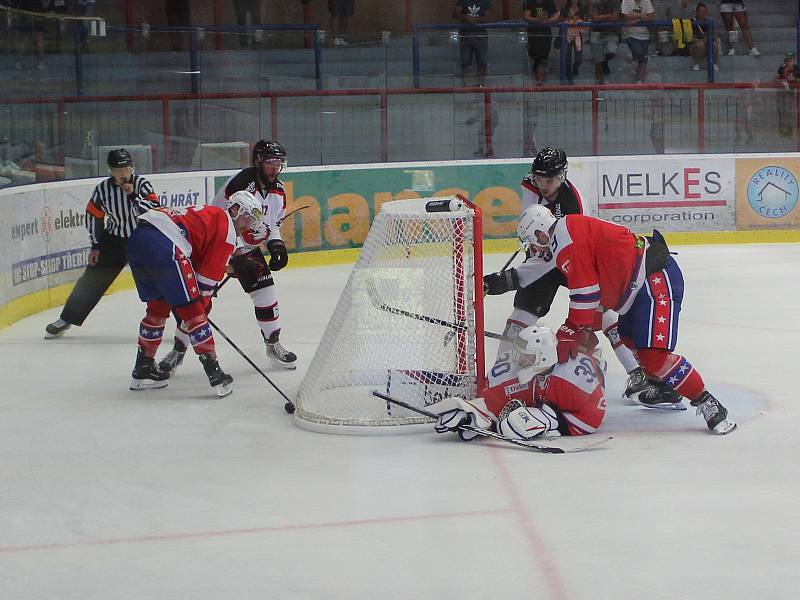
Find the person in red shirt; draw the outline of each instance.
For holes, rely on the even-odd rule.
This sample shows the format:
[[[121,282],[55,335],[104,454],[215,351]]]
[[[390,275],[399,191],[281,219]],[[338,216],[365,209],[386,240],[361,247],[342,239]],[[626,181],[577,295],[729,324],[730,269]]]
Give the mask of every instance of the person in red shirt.
[[[619,313],[619,333],[626,345],[633,349],[638,361],[648,376],[662,382],[689,400],[703,416],[709,429],[714,433],[727,434],[737,427],[728,417],[728,411],[706,388],[700,373],[682,356],[675,352],[684,284],[680,268],[670,253],[662,236],[656,230],[651,238],[637,235],[624,227],[586,215],[568,215],[558,221],[544,206],[534,205],[527,209],[529,226],[520,233],[520,241],[534,252],[552,256],[549,261],[542,261],[542,274],[556,267],[565,277],[570,293],[569,313],[566,321],[557,331],[559,363],[591,349],[596,342],[592,327],[598,306],[602,305]]]
[[[207,317],[214,289],[223,278],[238,235],[248,240],[265,236],[260,227],[262,216],[260,204],[250,192],[239,192],[229,200],[228,209],[210,206],[174,210],[161,208],[147,211],[139,217],[139,225],[128,241],[128,259],[140,299],[147,304],[146,314],[140,323],[137,355],[130,386],[131,391],[165,387],[170,374],[155,365],[155,354],[161,342],[166,321],[173,310],[203,366],[210,383],[220,397],[232,392],[232,377],[222,371],[217,361],[214,338]]]
[[[556,334],[546,326],[536,325],[523,329],[517,336],[513,359],[516,363],[517,376],[482,391],[479,398],[468,400],[456,397],[444,399],[437,407],[439,417],[434,428],[438,432],[457,431],[460,437],[466,441],[474,438],[476,433],[459,429],[463,423],[486,429],[496,429],[499,433],[515,439],[527,440],[538,436],[547,437],[586,435],[595,432],[600,426],[606,411],[604,391],[604,362],[593,354],[580,352],[563,363],[558,363]]]

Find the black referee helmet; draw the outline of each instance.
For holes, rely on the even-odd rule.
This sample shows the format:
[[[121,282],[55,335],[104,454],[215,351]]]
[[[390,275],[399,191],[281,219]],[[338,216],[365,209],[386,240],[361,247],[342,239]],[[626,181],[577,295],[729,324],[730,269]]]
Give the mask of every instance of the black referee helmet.
[[[533,176],[546,177],[554,177],[563,173],[566,177],[567,161],[567,155],[563,149],[550,147],[546,147],[540,151],[534,159],[531,166],[531,173]]]
[[[129,152],[123,148],[119,148],[109,152],[107,158],[107,163],[109,168],[118,168],[133,167],[133,161]]]

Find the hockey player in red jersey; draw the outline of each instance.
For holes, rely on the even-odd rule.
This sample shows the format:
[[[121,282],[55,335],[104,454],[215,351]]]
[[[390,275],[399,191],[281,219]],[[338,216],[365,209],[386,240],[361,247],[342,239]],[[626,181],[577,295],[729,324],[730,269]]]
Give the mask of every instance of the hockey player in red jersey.
[[[280,342],[281,333],[278,300],[272,272],[284,268],[288,263],[288,252],[281,236],[280,226],[285,216],[285,194],[283,184],[278,178],[286,164],[286,150],[275,141],[261,140],[254,145],[252,153],[252,166],[244,169],[229,179],[219,191],[213,201],[212,205],[225,208],[234,194],[245,192],[254,196],[261,203],[263,237],[256,239],[242,239],[230,263],[229,271],[252,300],[256,319],[265,343],[267,356],[273,366],[286,369],[296,369],[296,355],[284,348]],[[177,329],[173,348],[160,363],[161,370],[173,372],[182,362],[189,341]],[[270,260],[265,260],[262,244]]]
[[[517,267],[488,275],[484,278],[487,294],[494,295],[514,290],[514,308],[507,320],[503,335],[512,340],[522,328],[536,324],[537,320],[547,315],[558,288],[565,285],[565,279],[562,273],[555,268],[539,278],[530,277],[527,271],[532,268],[536,273],[538,256],[533,256],[528,252],[524,263]],[[572,182],[567,179],[568,159],[563,149],[549,147],[541,150],[532,162],[530,173],[524,177],[521,184],[523,212],[520,217],[519,228],[524,230],[527,208],[536,205],[545,206],[557,219],[572,214],[585,214],[585,208],[579,192]],[[601,309],[596,316],[595,331],[603,330],[616,355],[629,377],[624,393],[625,397],[635,397],[642,405],[655,408],[686,409],[680,396],[661,382],[649,380],[631,351],[621,342],[618,332],[618,316],[613,310]],[[508,356],[511,346],[511,342],[500,342],[494,364],[487,375],[490,386],[507,379]]]
[[[436,432],[457,431],[461,439],[470,440],[477,435],[473,432],[459,429],[459,425],[467,424],[484,429],[495,429],[501,434],[517,439],[527,440],[538,436],[583,435],[595,432],[604,418],[606,406],[603,383],[604,373],[596,356],[580,352],[562,364],[557,362],[557,339],[553,331],[541,324],[523,329],[519,334],[511,360],[516,362],[518,376],[481,391],[480,397],[475,399],[447,398],[441,402],[437,411],[440,415],[435,425]]]
[[[166,320],[172,311],[181,321],[180,328],[198,356],[211,383],[220,397],[232,392],[232,377],[221,370],[216,357],[214,338],[207,317],[213,290],[224,276],[229,259],[235,247],[236,237],[258,235],[262,215],[260,204],[250,195],[244,195],[231,202],[227,211],[217,207],[193,207],[181,210],[157,209],[147,211],[139,217],[139,225],[128,241],[128,258],[139,296],[147,305],[146,314],[140,325],[137,356],[129,389],[136,390],[165,387],[170,374],[159,369],[154,358],[161,341]]]
[[[559,363],[591,348],[594,336],[592,329],[598,305],[611,308],[620,314],[619,329],[621,338],[635,353],[638,361],[649,377],[659,380],[689,400],[703,416],[710,430],[721,435],[734,430],[737,425],[728,418],[728,411],[706,388],[701,376],[683,356],[674,353],[684,284],[680,269],[670,253],[662,236],[656,230],[652,238],[636,235],[625,227],[584,215],[570,215],[558,221],[545,207],[534,206],[528,209],[530,220],[520,238],[532,251],[545,255],[550,253],[552,260],[540,262],[541,273],[545,274],[555,266],[565,277],[570,293],[570,305],[567,320],[557,331]]]

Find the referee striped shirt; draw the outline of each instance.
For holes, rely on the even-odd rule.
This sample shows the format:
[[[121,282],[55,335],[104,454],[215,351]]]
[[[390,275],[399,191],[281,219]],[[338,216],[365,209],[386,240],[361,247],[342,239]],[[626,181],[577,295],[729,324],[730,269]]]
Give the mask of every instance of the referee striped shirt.
[[[103,230],[112,235],[122,238],[128,238],[136,228],[138,215],[142,214],[145,210],[158,207],[159,201],[150,182],[142,176],[134,173],[132,182],[134,191],[130,194],[126,194],[122,188],[117,185],[113,177],[109,177],[97,185],[86,208],[87,215],[86,224],[90,236],[92,248],[99,248],[101,243]]]

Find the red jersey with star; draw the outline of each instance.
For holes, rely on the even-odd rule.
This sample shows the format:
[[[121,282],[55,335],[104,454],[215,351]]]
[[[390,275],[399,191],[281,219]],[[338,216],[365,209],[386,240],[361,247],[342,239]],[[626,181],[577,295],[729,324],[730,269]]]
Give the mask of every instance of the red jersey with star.
[[[627,311],[644,281],[644,255],[647,244],[644,238],[636,235],[626,228],[600,219],[584,215],[568,215],[556,222],[551,241],[551,247],[556,267],[565,275],[570,294],[570,300],[568,320],[576,327],[592,327],[597,309],[600,305],[623,314]]]
[[[535,377],[528,383],[522,383],[516,378],[486,389],[481,393],[487,407],[497,417],[509,401],[518,400],[529,406],[541,407],[544,402],[558,411],[560,425],[559,429],[571,435],[582,435],[595,432],[600,425],[605,415],[606,403],[604,396],[603,375],[596,361],[586,354],[580,354],[564,363],[555,365],[551,371]]]
[[[217,283],[223,279],[228,261],[235,248],[236,234],[233,224],[226,210],[212,206],[201,206],[175,210],[162,208],[148,211],[140,217],[153,225],[171,240],[191,262],[203,295],[209,295]]]

